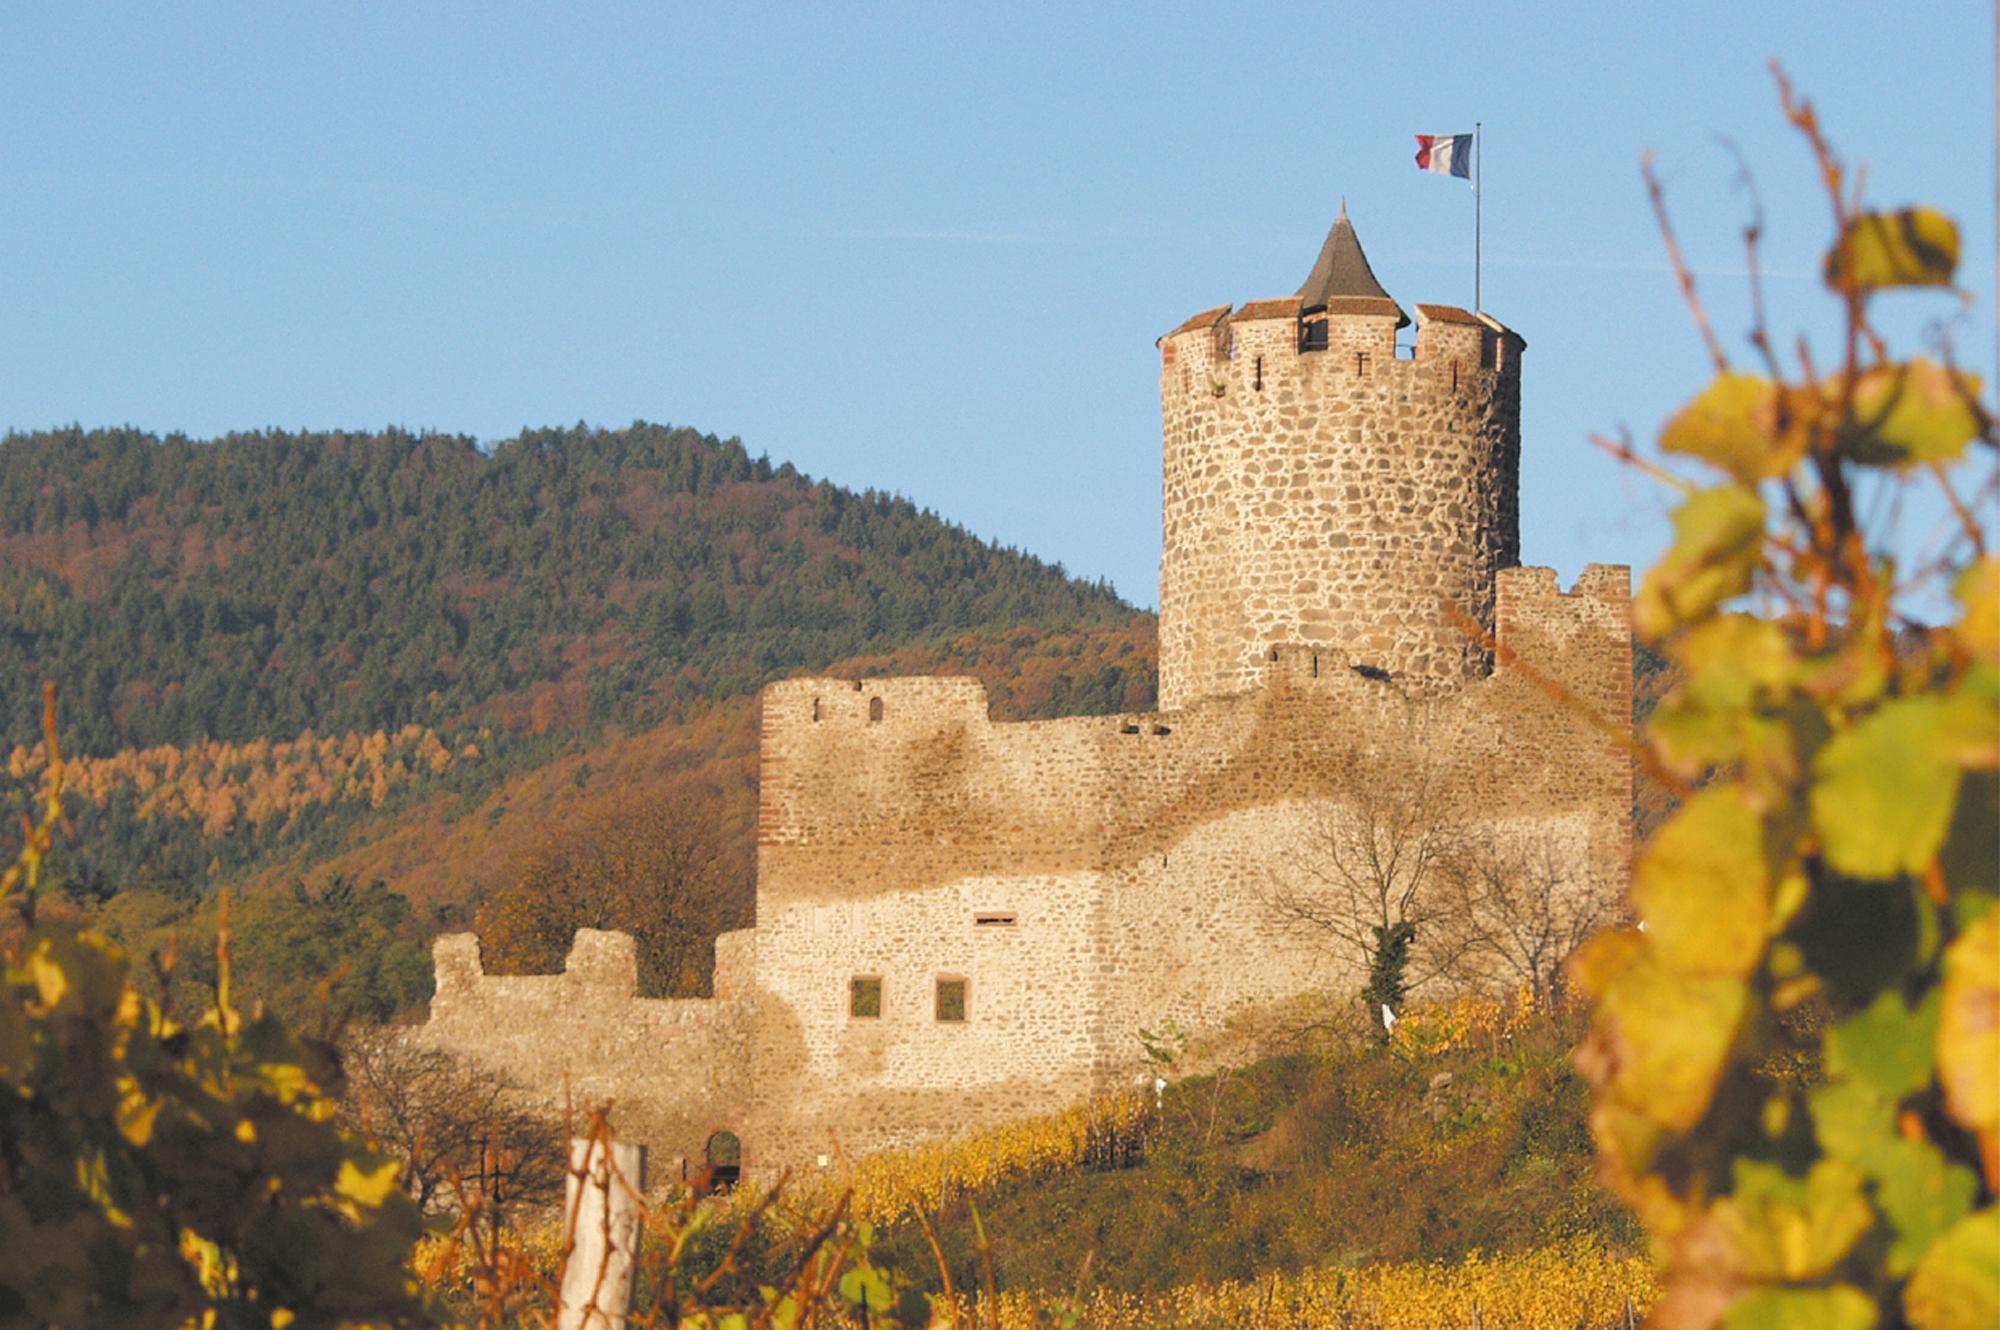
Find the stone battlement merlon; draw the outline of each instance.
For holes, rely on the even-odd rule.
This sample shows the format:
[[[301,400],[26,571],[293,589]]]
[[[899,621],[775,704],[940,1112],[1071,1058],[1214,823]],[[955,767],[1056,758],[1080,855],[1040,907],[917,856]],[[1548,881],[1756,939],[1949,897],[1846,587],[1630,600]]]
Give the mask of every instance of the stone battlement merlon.
[[[1447,305],[1417,304],[1416,332],[1407,358],[1396,345],[1397,311],[1360,308],[1349,312],[1335,306],[1346,303],[1366,308],[1382,302],[1353,301],[1305,311],[1298,296],[1251,301],[1238,308],[1219,306],[1199,313],[1156,341],[1161,350],[1163,381],[1177,368],[1184,373],[1184,388],[1193,396],[1238,388],[1257,391],[1276,378],[1289,378],[1309,368],[1339,379],[1385,373],[1422,377],[1428,386],[1440,373],[1453,375],[1450,387],[1475,396],[1491,392],[1503,378],[1518,377],[1525,340],[1490,316]]]
[[[550,985],[559,984],[588,989],[601,998],[632,999],[637,993],[637,946],[629,934],[581,928],[575,934],[561,974],[533,976],[488,976],[484,970],[478,937],[473,932],[440,935],[433,945],[437,997],[441,1000],[469,995],[493,979],[528,980]]]
[[[858,680],[818,677],[796,678],[768,684],[761,694],[763,732],[786,727],[820,725],[844,727],[884,725],[900,731],[912,724],[930,728],[945,718],[985,722],[990,715],[986,686],[974,676],[888,676]]]
[[[1519,607],[1540,603],[1549,605],[1585,598],[1622,606],[1630,604],[1630,566],[1590,563],[1579,575],[1568,592],[1561,590],[1555,568],[1543,566],[1521,566],[1499,569],[1496,576],[1496,591],[1502,603]]]
[[[1560,683],[1573,695],[1621,724],[1629,720],[1631,664],[1630,569],[1623,565],[1590,564],[1567,592],[1561,590],[1553,568],[1519,567],[1501,570],[1496,581],[1495,630],[1500,670]]]

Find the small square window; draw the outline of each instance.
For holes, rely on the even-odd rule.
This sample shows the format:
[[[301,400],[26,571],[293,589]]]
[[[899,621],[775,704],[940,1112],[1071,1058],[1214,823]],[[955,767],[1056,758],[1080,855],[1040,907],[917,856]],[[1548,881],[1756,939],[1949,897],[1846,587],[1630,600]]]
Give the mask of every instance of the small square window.
[[[864,976],[850,979],[850,1016],[857,1018],[879,1018],[882,1010],[882,981],[880,977]]]
[[[936,983],[936,1020],[940,1022],[964,1022],[967,1018],[967,981],[962,978],[940,977]]]

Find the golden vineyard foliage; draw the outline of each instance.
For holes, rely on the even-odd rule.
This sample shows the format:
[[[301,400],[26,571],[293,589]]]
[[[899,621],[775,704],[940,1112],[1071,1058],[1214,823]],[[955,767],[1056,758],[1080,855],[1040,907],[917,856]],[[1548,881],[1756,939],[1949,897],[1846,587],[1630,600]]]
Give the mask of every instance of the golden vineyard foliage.
[[[1846,313],[1843,343],[1831,358],[1782,363],[1758,313],[1752,369],[1731,366],[1681,271],[1717,375],[1664,429],[1662,448],[1708,467],[1703,483],[1681,482],[1673,546],[1642,581],[1635,626],[1685,674],[1648,723],[1640,756],[1684,801],[1638,856],[1631,899],[1642,923],[1594,938],[1573,964],[1596,1009],[1578,1064],[1595,1085],[1591,1122],[1604,1176],[1650,1230],[1665,1260],[1663,1296],[1649,1324],[1675,1328],[1991,1327],[2000,1322],[2000,1148],[2000,913],[1995,909],[2000,869],[2000,567],[1978,514],[1990,510],[1996,435],[1978,380],[1939,358],[1894,358],[1869,320],[1873,301],[1893,286],[1949,287],[1957,259],[1957,227],[1930,209],[1860,212],[1811,109],[1779,79],[1788,116],[1814,151],[1834,212],[1826,281]],[[1861,519],[1930,502],[1944,516],[1947,538],[1918,565],[1898,562],[1888,532]],[[1948,622],[1927,627],[1913,601],[1944,593]]]
[[[1403,1057],[1414,1059],[1432,1057],[1459,1050],[1498,1049],[1549,1016],[1544,1003],[1538,1002],[1534,985],[1523,981],[1510,996],[1472,990],[1442,1002],[1413,1007],[1399,1018],[1389,1036],[1390,1048]]]
[[[845,1193],[849,1212],[856,1220],[884,1228],[920,1213],[934,1214],[962,1199],[975,1198],[996,1186],[1096,1164],[1122,1164],[1134,1161],[1142,1153],[1154,1113],[1151,1097],[1134,1091],[1095,1097],[1055,1114],[1020,1120],[958,1138],[874,1154],[852,1163],[837,1163],[815,1179],[793,1180],[792,1193],[773,1214],[782,1222],[797,1225]],[[737,1205],[754,1204],[755,1195],[746,1188],[735,1194]]]
[[[281,827],[304,808],[336,803],[356,803],[378,808],[398,787],[442,774],[456,762],[478,758],[478,745],[467,742],[454,752],[429,728],[412,724],[397,731],[322,737],[308,731],[291,741],[252,740],[241,744],[211,740],[201,744],[130,749],[105,757],[71,757],[64,762],[68,792],[101,807],[118,792],[129,792],[140,818],[176,819],[200,824],[206,836],[224,836],[240,823],[259,827],[275,821]],[[14,781],[38,781],[50,765],[47,741],[32,746],[17,745],[8,753],[5,770]]]
[[[1477,1325],[1498,1330],[1610,1330],[1623,1325],[1628,1310],[1642,1314],[1656,1293],[1656,1273],[1644,1257],[1614,1255],[1593,1242],[1579,1240],[1512,1256],[1485,1258],[1475,1255],[1458,1264],[1414,1263],[1276,1273],[1255,1280],[1189,1284],[1155,1296],[1089,1289],[1074,1301],[1077,1317],[1092,1330],[1229,1330],[1261,1326],[1321,1330],[1470,1330]],[[1024,1330],[1049,1325],[1046,1294],[1007,1291],[997,1297],[1000,1330]],[[991,1325],[985,1306],[964,1302],[960,1322],[967,1327]]]
[[[139,994],[125,955],[100,934],[60,922],[35,923],[0,959],[0,1324],[83,1326],[314,1326],[423,1324],[429,1319],[419,1288],[402,1264],[420,1226],[415,1208],[397,1184],[397,1163],[336,1127],[333,1100],[342,1083],[331,1047],[290,1035],[274,1017],[244,1017],[230,1001],[226,919],[218,945],[218,983],[213,1004],[186,1017]],[[65,769],[55,737],[53,689],[45,693],[46,814],[0,882],[0,904],[13,905],[17,887],[31,891],[62,808]]]

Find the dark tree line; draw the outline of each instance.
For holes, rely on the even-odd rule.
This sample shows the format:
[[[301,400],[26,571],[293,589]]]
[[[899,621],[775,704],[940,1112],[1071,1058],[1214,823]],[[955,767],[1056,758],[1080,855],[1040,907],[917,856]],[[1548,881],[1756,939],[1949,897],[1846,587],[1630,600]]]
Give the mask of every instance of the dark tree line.
[[[1058,566],[985,542],[896,496],[846,491],[692,430],[638,424],[616,432],[582,427],[529,431],[486,452],[462,435],[249,433],[204,442],[124,430],[59,430],[0,439],[0,678],[61,681],[67,738],[75,751],[379,729],[525,717],[529,698],[564,687],[557,725],[626,715],[648,698],[731,695],[787,672],[922,638],[1024,625],[1053,628],[1128,622],[1131,612],[1106,585],[1076,582]],[[0,714],[0,746],[33,742],[38,728],[34,688],[8,688]]]

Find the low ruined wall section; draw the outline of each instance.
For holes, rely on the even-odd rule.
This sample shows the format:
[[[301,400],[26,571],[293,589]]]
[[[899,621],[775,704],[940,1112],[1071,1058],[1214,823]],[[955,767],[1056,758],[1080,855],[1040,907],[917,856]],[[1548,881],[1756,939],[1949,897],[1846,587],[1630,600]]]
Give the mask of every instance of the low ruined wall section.
[[[561,975],[506,976],[485,974],[475,934],[447,934],[434,943],[436,986],[429,1023],[411,1031],[414,1041],[453,1053],[507,1079],[525,1100],[557,1113],[609,1104],[614,1128],[652,1148],[655,1174],[683,1155],[700,1161],[707,1138],[720,1129],[737,1129],[741,1106],[748,1104],[747,1069],[753,1041],[749,1006],[727,999],[650,999],[637,997],[636,945],[626,933],[579,929]],[[717,992],[740,987],[746,934],[730,934],[718,943]]]

